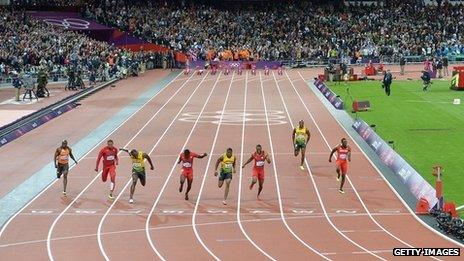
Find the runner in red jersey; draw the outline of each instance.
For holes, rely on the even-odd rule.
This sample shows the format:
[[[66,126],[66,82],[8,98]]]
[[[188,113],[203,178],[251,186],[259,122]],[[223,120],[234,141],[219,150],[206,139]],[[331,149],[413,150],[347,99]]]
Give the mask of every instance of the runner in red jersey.
[[[205,153],[201,154],[203,155],[199,155],[186,149],[183,154],[182,152],[177,163],[178,164],[182,163],[182,168],[181,172],[180,181],[179,193],[182,193],[185,180],[187,179],[187,184],[188,182],[187,189],[185,195],[185,200],[189,200],[188,194],[191,188],[191,187],[193,180],[193,159],[196,158],[203,158],[208,155]]]
[[[257,196],[259,199],[259,196],[263,188],[264,178],[265,178],[264,169],[265,161],[267,161],[269,165],[269,163],[272,163],[268,155],[264,150],[263,152],[261,145],[258,144],[256,147],[256,150],[250,157],[243,165],[242,168],[243,168],[252,161],[254,160],[254,165],[253,167],[251,183],[249,189],[250,187],[250,191],[256,183],[258,180],[259,182],[259,188]]]
[[[347,141],[344,137],[341,141],[341,145],[336,146],[338,147],[333,148],[329,157],[329,162],[331,162],[332,157],[335,152],[337,152],[337,157],[336,164],[337,166],[336,171],[338,176],[337,177],[337,181],[340,181],[341,176],[341,180],[339,192],[343,194],[345,193],[343,189],[343,188],[345,181],[345,177],[347,173],[348,169],[348,161],[351,161],[351,148],[348,146]]]
[[[98,172],[98,167],[100,163],[101,157],[103,159],[102,182],[106,182],[109,173],[111,179],[109,198],[113,200],[113,193],[115,185],[116,171],[116,165],[118,165],[118,149],[113,146],[114,144],[112,140],[107,140],[107,146],[101,149],[98,155],[96,163],[95,171]]]

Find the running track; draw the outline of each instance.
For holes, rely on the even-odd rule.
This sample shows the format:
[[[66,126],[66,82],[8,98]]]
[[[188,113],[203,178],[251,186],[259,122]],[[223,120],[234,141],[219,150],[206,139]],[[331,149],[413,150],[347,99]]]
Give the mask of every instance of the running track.
[[[196,260],[236,260],[242,258],[264,260],[353,260],[392,259],[392,249],[396,247],[453,247],[457,246],[424,226],[410,213],[378,172],[309,88],[303,80],[313,78],[308,71],[289,70],[282,76],[245,73],[241,75],[180,75],[111,135],[117,146],[140,149],[150,154],[154,160],[155,171],[147,171],[147,186],[136,188],[134,206],[128,203],[130,161],[123,153],[118,170],[115,201],[107,200],[108,185],[101,182],[99,173],[93,171],[98,148],[90,152],[70,171],[68,198],[61,198],[61,182],[56,182],[37,197],[3,227],[0,236],[0,255],[3,260],[154,260],[179,260],[188,258]],[[221,204],[223,191],[217,188],[217,179],[213,175],[216,158],[230,146],[239,160],[237,166],[248,158],[258,142],[271,155],[272,163],[266,166],[266,178],[261,200],[256,200],[256,186],[252,192],[248,189],[251,165],[237,171],[232,181],[227,207]],[[333,164],[327,161],[330,148],[336,145],[342,137],[347,137],[353,150],[345,196],[338,193]],[[188,203],[178,192],[179,167],[176,163],[177,155],[186,147],[198,153],[207,152],[209,157],[195,161],[193,186]],[[299,159],[292,156],[291,130],[300,119],[304,119],[312,134],[307,159],[306,171],[298,170]]]

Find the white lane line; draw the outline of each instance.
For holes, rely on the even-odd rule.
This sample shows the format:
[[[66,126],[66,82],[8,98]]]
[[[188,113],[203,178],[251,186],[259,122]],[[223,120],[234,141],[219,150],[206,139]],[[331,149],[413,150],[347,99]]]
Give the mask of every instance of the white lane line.
[[[224,114],[228,101],[230,93],[231,88],[233,84],[234,74],[232,74],[231,80],[229,85],[223,105],[219,121],[216,130],[215,134],[209,155],[202,181],[197,198],[194,209],[191,221],[192,221],[192,227],[195,235],[197,239],[206,251],[216,260],[220,260],[206,245],[199,234],[196,225],[196,218],[199,205],[203,191],[206,179],[208,173],[212,158],[212,154],[216,145],[217,139],[219,135],[220,129]]]
[[[0,245],[0,248],[11,247],[15,246],[33,244],[46,242],[46,238],[41,240],[24,241],[6,244]],[[60,237],[52,238],[51,241],[71,240],[75,239],[98,236],[95,232],[91,234],[87,234],[74,236]],[[123,230],[108,232],[104,232],[101,234],[106,236],[123,234],[130,233],[144,232],[145,228],[141,229]],[[240,220],[244,223],[261,222],[281,221],[281,217],[269,217],[267,218],[258,218],[254,219]],[[150,230],[159,230],[178,229],[187,228],[191,227],[191,224],[183,224],[185,225],[162,226],[150,228]],[[234,224],[239,222],[235,220],[230,221],[208,222],[202,223],[198,223],[197,226],[212,226],[228,224]],[[324,215],[321,214],[319,215],[304,216],[300,215],[291,217],[287,217],[286,219],[291,220],[296,220],[313,219],[324,218]],[[206,213],[204,214],[209,216],[212,214]],[[361,214],[363,215],[367,215],[367,214]],[[276,213],[277,216],[279,213]],[[356,214],[357,215],[362,215],[360,214]]]
[[[158,204],[163,193],[167,186],[176,167],[177,163],[177,158],[173,163],[171,170],[156,199],[151,209],[147,218],[145,226],[146,236],[152,249],[156,253],[158,257],[164,261],[165,259],[158,250],[155,246],[150,234],[150,221],[153,214]],[[202,107],[200,112],[197,117],[197,118],[188,135],[187,138],[180,151],[179,154],[184,150],[188,143],[198,123],[200,118],[204,111],[217,85],[220,78],[221,74],[219,74],[209,94]],[[211,251],[209,253],[218,260]]]
[[[109,258],[104,248],[101,236],[101,230],[104,222],[108,214],[123,194],[123,193],[132,182],[132,178],[130,177],[123,188],[109,207],[101,219],[98,226],[97,233],[98,244],[101,252],[105,259],[109,261]],[[161,135],[151,149],[148,154],[152,154],[155,149],[163,139],[166,134],[171,128],[174,123],[181,113],[189,103],[192,98],[196,93],[203,81],[200,81],[196,87],[191,93],[188,98],[179,110],[177,114],[174,116],[172,120],[168,126]],[[175,97],[180,90],[184,87],[185,83],[162,105],[157,111],[154,115],[155,116],[164,109],[167,104]],[[203,80],[206,78],[207,74],[204,75]]]
[[[404,241],[393,234],[389,231],[384,228],[372,215],[365,203],[359,194],[356,188],[352,182],[349,176],[346,177],[346,178],[356,195],[359,201],[362,205],[369,217],[377,226],[390,236],[395,239],[399,242],[409,247],[414,248],[414,246]],[[329,151],[330,149],[331,151],[331,147],[328,142],[326,137],[320,128],[319,124],[316,121],[313,115],[302,98],[300,94],[293,83],[291,83],[292,86],[295,93],[296,93],[308,114],[315,125],[317,129],[324,141]],[[286,73],[287,78],[288,78],[290,82],[291,80],[288,74]],[[441,260],[434,257],[430,258],[437,260]],[[334,121],[338,122],[337,120]],[[335,154],[334,157],[335,159]]]
[[[372,161],[363,149],[356,143],[354,138],[344,126],[329,112],[329,113],[335,121],[345,132],[348,135],[359,150],[365,157],[383,180],[400,201],[414,219],[424,226],[425,228],[449,242],[457,245],[462,248],[464,248],[464,244],[461,243],[443,234],[436,230],[431,227],[421,219],[415,213],[398,193],[394,187],[388,181],[376,165]],[[305,83],[307,83],[299,71],[298,73]]]
[[[245,86],[244,97],[244,101],[242,117],[242,125],[241,148],[240,156],[239,177],[239,185],[237,198],[237,222],[242,233],[254,247],[258,250],[264,255],[271,260],[275,261],[276,260],[262,249],[253,241],[245,230],[242,224],[241,215],[241,200],[242,186],[243,170],[241,166],[243,162],[244,148],[244,142],[245,132],[246,120],[247,102],[248,80],[248,72],[246,72]]]
[[[464,205],[460,206],[455,209],[458,210],[464,209]]]
[[[326,219],[329,223],[340,235],[353,244],[364,251],[382,260],[386,261],[385,259],[377,255],[354,241],[343,233],[340,230],[332,221],[329,217],[323,200],[320,194],[319,189],[315,181],[313,174],[307,161],[308,160],[305,160],[305,164],[307,169],[308,169],[309,175],[312,181],[313,186],[324,214],[326,218]],[[277,84],[277,88],[284,107],[290,122],[292,129],[294,129],[294,126],[293,121],[290,115],[281,91],[280,88],[279,84]],[[274,73],[273,75],[274,79],[276,79]]]
[[[51,242],[50,240],[54,229],[56,225],[59,220],[63,215],[87,190],[100,176],[102,172],[103,171],[99,171],[95,176],[89,183],[71,202],[57,217],[53,222],[50,228],[49,229],[47,237],[47,252],[49,259],[53,261],[54,260],[51,248]],[[143,130],[155,117],[157,115],[153,115],[142,127],[137,133],[133,135],[133,137],[123,146],[125,147],[129,145]],[[136,113],[147,104],[146,102]],[[185,82],[185,84],[191,79],[189,78]],[[122,151],[119,151],[118,154],[119,155]],[[153,96],[150,100],[154,98]],[[112,131],[114,132],[116,129]]]
[[[79,162],[83,160],[91,152],[100,145],[100,143],[107,139],[109,137],[128,121],[135,115],[160,93],[161,93],[177,79],[181,74],[179,73],[176,77],[171,80],[165,87],[151,98],[145,103],[136,111],[106,136],[101,140],[99,144],[96,145],[92,148],[85,154],[79,159],[77,161]],[[31,204],[46,191],[58,181],[58,179],[56,179],[46,187],[38,194],[26,204],[7,221],[4,225],[0,231],[0,239],[8,226],[14,218]],[[73,169],[76,165],[74,164],[69,167],[69,170]],[[190,78],[186,80],[190,80]]]
[[[279,181],[277,177],[278,175],[275,158],[273,153],[274,153],[273,143],[271,133],[269,122],[269,118],[267,112],[267,107],[264,89],[263,83],[261,75],[261,72],[259,72],[261,89],[262,99],[263,101],[266,118],[268,136],[270,143],[271,155],[272,159],[272,163],[274,170],[275,175],[274,176],[277,190],[279,206],[280,210],[281,218],[285,226],[290,233],[302,244],[309,249],[322,258],[326,260],[331,260],[325,256],[320,252],[308,244],[299,237],[292,229],[288,224],[285,217],[283,210],[282,195],[281,197],[280,186]],[[274,74],[274,72],[272,72],[274,80],[278,84]]]

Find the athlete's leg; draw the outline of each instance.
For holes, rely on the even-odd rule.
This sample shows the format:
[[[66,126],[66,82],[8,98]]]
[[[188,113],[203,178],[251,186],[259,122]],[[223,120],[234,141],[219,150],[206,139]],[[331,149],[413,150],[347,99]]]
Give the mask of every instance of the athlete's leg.
[[[343,187],[345,182],[345,176],[347,175],[343,174],[341,180],[340,186],[340,190],[343,191]]]
[[[69,169],[69,167],[67,164],[63,166],[63,173],[62,171],[63,177],[63,194],[66,195],[67,187],[67,177]]]
[[[180,194],[183,190],[183,186],[186,178],[183,173],[180,175],[180,183],[179,192]]]
[[[226,178],[228,179],[225,179],[226,186],[224,192],[224,199],[223,203],[226,204],[226,202],[228,195],[230,186],[231,178]]]
[[[224,181],[224,174],[222,173],[219,174],[218,183],[218,187],[221,188],[222,188]]]
[[[261,192],[263,188],[264,181],[264,177],[263,179],[259,179],[259,183],[258,196],[259,197]]]
[[[299,147],[297,144],[294,144],[294,155],[295,157],[298,156],[300,148]]]
[[[302,147],[301,150],[301,155],[300,168],[304,166],[305,155],[306,147]]]
[[[132,182],[130,190],[130,200],[133,200],[133,196],[135,191],[135,188],[137,183],[138,177],[137,173],[133,173],[132,176]]]
[[[102,182],[106,182],[107,180],[107,179],[109,172],[109,168],[104,166],[103,165],[102,174]]]
[[[185,195],[185,200],[186,200],[190,199],[188,198],[188,194],[191,189],[192,184],[193,182],[193,178],[189,178],[188,180],[187,178],[187,189]]]
[[[116,168],[113,164],[113,166],[109,167],[109,172],[108,170],[110,177],[110,182],[111,180],[110,187],[110,197],[113,197],[114,188],[115,188],[116,171]]]
[[[251,191],[253,187],[257,182],[257,177],[255,176],[254,175],[251,179],[251,182],[249,188]]]
[[[337,178],[337,180],[340,180],[341,172],[340,173],[340,168],[338,165],[336,168]]]

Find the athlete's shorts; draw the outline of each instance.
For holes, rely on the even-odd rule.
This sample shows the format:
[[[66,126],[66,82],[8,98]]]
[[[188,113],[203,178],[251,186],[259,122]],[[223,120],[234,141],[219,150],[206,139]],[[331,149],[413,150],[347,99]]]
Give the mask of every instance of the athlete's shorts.
[[[191,181],[192,179],[193,181],[193,169],[182,169],[181,175],[185,177],[186,179]]]
[[[103,166],[102,177],[102,181],[105,182],[106,182],[109,173],[111,182],[115,183],[116,171],[116,167],[115,165],[111,165],[109,166]]]
[[[260,181],[264,181],[265,176],[264,169],[254,168],[253,168],[252,172],[252,176],[257,178]]]
[[[144,170],[142,171],[137,171],[133,170],[132,173],[133,179],[135,175],[137,179],[139,179],[143,187],[144,185],[145,187],[146,181],[146,174]]]
[[[294,144],[294,146],[295,150],[299,150],[305,148],[306,148],[306,142],[296,141]]]
[[[69,170],[69,164],[59,164],[58,162],[57,167],[57,176],[58,180],[62,175],[67,175]]]
[[[223,181],[227,179],[232,179],[232,173],[228,173],[220,172],[219,179],[219,181]]]
[[[336,163],[337,167],[341,170],[342,175],[346,175],[347,174],[348,166],[348,162],[345,160],[337,160]]]

